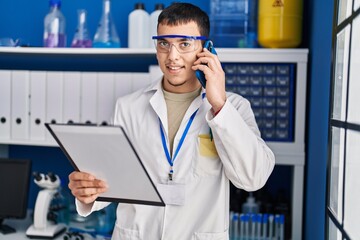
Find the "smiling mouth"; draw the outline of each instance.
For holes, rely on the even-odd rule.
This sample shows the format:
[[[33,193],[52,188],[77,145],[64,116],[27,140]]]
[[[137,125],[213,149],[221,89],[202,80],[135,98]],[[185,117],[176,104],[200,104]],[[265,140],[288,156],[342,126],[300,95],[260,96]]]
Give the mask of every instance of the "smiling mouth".
[[[180,69],[184,67],[176,66],[167,66],[168,69],[174,71],[180,70]]]

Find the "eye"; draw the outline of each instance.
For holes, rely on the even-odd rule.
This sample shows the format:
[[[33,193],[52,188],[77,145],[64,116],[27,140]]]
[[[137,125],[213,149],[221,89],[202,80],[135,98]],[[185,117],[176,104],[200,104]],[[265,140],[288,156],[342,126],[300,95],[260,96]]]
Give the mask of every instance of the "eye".
[[[169,44],[167,41],[162,40],[158,40],[158,46],[160,46],[162,48],[168,48]]]
[[[193,43],[190,41],[184,41],[179,44],[180,48],[184,49],[188,49],[192,47]]]

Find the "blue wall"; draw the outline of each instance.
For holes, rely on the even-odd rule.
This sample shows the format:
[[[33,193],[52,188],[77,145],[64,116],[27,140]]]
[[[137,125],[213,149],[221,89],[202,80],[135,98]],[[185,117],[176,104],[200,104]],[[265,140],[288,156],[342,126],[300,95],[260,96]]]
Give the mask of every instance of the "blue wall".
[[[45,16],[49,10],[49,5],[47,0],[37,0],[33,1],[23,0],[13,0],[9,1],[0,1],[0,38],[5,37],[10,37],[15,39],[20,38],[24,44],[29,44],[32,46],[42,46],[43,28],[43,21]],[[66,19],[67,46],[69,46],[76,30],[77,24],[77,9],[86,9],[88,13],[88,26],[91,37],[95,34],[97,26],[101,16],[102,6],[102,0],[63,0],[61,9]],[[126,1],[118,0],[111,1],[111,10],[113,19],[116,25],[122,46],[127,48],[128,44],[127,38],[128,28],[128,15],[134,8],[135,3],[142,2],[137,0]],[[145,10],[150,13],[153,11],[156,3],[163,3],[165,7],[171,5],[172,0],[145,0]],[[192,0],[192,3],[202,8],[204,11],[209,12],[210,1]]]

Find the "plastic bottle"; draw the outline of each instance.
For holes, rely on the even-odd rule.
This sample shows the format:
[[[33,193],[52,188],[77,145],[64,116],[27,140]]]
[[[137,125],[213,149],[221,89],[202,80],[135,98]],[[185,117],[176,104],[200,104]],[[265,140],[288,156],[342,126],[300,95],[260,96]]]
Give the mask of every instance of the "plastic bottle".
[[[150,43],[149,46],[151,47],[153,46],[153,42],[151,38],[152,36],[156,36],[157,34],[157,30],[158,18],[160,14],[164,8],[164,4],[158,3],[156,4],[155,5],[155,9],[150,15],[150,40],[149,38]]]
[[[258,41],[260,45],[264,47],[275,48],[284,48],[297,47],[301,43],[302,33],[302,24],[303,2],[302,0],[294,0],[290,1],[278,0],[273,1],[263,0],[259,0],[258,17]]]
[[[259,207],[257,203],[256,204],[255,199],[252,194],[251,192],[248,197],[246,202],[242,204],[242,213],[244,213],[255,214],[259,212]]]
[[[129,48],[148,48],[150,47],[149,43],[149,39],[151,39],[150,34],[149,24],[150,20],[150,16],[145,10],[145,8],[144,3],[136,3],[135,5],[135,9],[129,14],[128,21],[128,44]]]
[[[44,23],[44,32],[43,41],[44,47],[48,47],[52,48],[59,47],[66,47],[65,23],[65,18],[60,9],[61,7],[61,0],[51,0],[49,1],[50,9],[49,13],[45,16]]]
[[[77,29],[72,42],[71,47],[84,48],[88,48],[92,47],[92,41],[89,37],[89,35],[87,27],[87,14],[86,10],[82,9],[78,10],[78,24]]]
[[[94,35],[93,47],[98,48],[116,48],[120,47],[120,40],[117,33],[116,28],[112,19],[110,8],[110,0],[103,0],[103,10],[102,14],[95,36]]]

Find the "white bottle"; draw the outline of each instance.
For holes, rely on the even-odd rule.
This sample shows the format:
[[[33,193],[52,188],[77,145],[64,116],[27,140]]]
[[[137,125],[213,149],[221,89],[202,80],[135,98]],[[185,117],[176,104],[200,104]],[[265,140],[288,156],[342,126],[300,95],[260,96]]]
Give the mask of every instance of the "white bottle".
[[[129,26],[128,27],[128,47],[131,48],[148,48],[150,47],[149,43],[150,35],[150,31],[149,26],[150,16],[145,10],[145,8],[144,3],[136,3],[135,5],[135,9],[129,14],[128,21]]]
[[[153,47],[153,40],[151,38],[152,36],[156,36],[157,34],[157,30],[158,18],[160,14],[164,8],[164,4],[158,3],[156,4],[155,5],[155,9],[150,15],[150,47]]]
[[[259,212],[259,207],[257,203],[256,204],[255,199],[252,194],[252,193],[250,193],[248,199],[247,197],[247,201],[242,205],[242,213],[246,213],[255,214]]]

